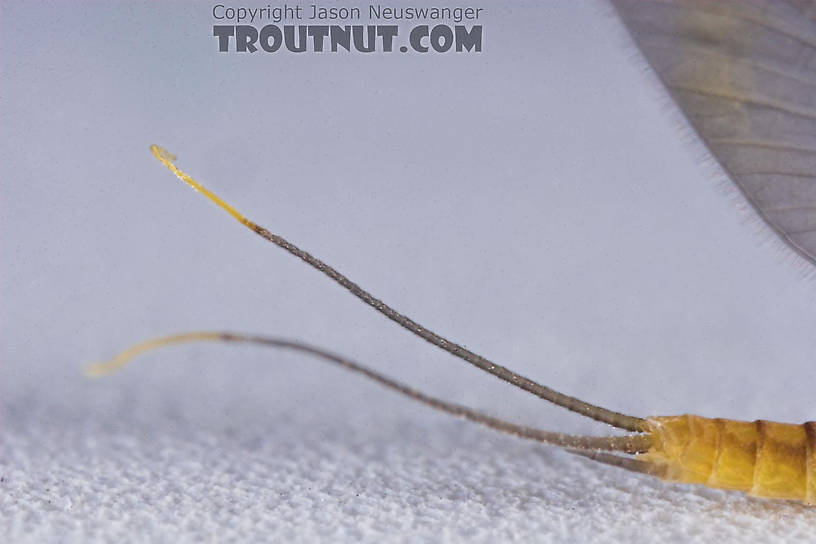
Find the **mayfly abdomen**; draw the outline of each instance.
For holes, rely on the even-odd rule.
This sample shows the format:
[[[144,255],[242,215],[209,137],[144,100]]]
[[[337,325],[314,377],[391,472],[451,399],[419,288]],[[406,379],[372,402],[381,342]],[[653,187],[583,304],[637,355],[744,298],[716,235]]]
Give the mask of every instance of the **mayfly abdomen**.
[[[811,504],[816,503],[816,421],[797,425],[760,420],[752,422],[708,418],[691,415],[647,418],[647,428],[652,437],[652,447],[641,459],[662,465],[661,476],[667,480],[742,491],[758,497],[799,500]]]

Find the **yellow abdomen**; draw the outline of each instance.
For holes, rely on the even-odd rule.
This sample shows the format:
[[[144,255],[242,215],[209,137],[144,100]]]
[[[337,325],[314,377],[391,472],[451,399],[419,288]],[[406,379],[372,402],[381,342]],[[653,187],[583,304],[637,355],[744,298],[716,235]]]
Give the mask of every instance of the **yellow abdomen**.
[[[750,422],[721,419],[712,419],[691,415],[647,418],[646,424],[653,441],[651,449],[639,458],[661,465],[663,469],[661,476],[667,480],[742,491],[757,497],[800,500],[810,504],[816,504],[816,421],[795,425],[761,420]]]

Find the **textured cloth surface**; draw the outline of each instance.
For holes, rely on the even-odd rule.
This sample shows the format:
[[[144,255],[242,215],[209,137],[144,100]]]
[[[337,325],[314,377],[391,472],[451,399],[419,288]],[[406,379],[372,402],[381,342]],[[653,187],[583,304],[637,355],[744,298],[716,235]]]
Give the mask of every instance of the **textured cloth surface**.
[[[207,418],[167,417],[152,425],[130,428],[115,422],[100,427],[99,416],[74,409],[48,414],[9,413],[15,423],[6,429],[1,523],[11,542],[46,542],[104,540],[122,542],[237,541],[416,542],[575,541],[751,542],[812,541],[816,512],[802,505],[750,499],[738,494],[670,484],[593,463],[555,450],[482,431],[466,423],[425,416],[419,409],[408,420],[400,414],[362,424],[327,420],[299,425],[291,417],[239,418],[220,427]]]

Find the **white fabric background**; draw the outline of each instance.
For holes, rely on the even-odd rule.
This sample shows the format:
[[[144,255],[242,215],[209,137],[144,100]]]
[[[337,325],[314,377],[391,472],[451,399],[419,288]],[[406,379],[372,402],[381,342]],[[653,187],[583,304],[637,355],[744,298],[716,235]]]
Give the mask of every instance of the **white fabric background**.
[[[210,3],[1,3],[2,73],[0,110],[2,430],[0,465],[0,527],[11,542],[134,541],[621,541],[810,541],[816,512],[799,504],[756,500],[734,493],[664,484],[437,415],[335,369],[291,354],[220,346],[175,347],[144,358],[115,376],[93,382],[81,376],[81,366],[153,335],[193,329],[230,329],[302,339],[347,355],[425,390],[526,424],[574,432],[609,432],[513,389],[416,340],[283,252],[256,238],[179,183],[148,154],[150,142],[180,154],[179,164],[260,223],[300,244],[425,325],[552,387],[637,416],[691,412],[709,416],[801,422],[814,417],[816,290],[807,270],[751,217],[675,113],[607,5],[599,2],[485,3],[485,51],[480,55],[218,55],[211,35]]]

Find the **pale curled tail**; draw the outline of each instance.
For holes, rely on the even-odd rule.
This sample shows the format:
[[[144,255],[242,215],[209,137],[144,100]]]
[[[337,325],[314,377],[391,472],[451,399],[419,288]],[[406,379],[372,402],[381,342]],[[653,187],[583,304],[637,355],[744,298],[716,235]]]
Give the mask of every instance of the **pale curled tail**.
[[[189,175],[178,168],[175,164],[176,156],[160,146],[154,144],[150,146],[151,152],[162,164],[172,172],[181,180],[196,191],[201,193],[244,225],[251,228],[255,225],[228,203],[215,194]]]
[[[223,334],[214,332],[201,331],[154,338],[132,346],[120,353],[114,358],[104,362],[87,365],[84,370],[85,374],[90,377],[98,377],[112,373],[120,369],[136,357],[146,352],[170,345],[202,341],[217,341],[222,339]]]
[[[176,344],[204,341],[215,341],[256,344],[306,353],[324,361],[329,362],[361,375],[383,386],[432,408],[485,426],[501,432],[540,442],[573,449],[616,451],[627,453],[645,452],[652,445],[648,434],[610,437],[578,436],[547,431],[514,424],[482,413],[463,406],[451,403],[425,394],[349,359],[314,346],[286,339],[210,331],[199,331],[156,338],[138,344],[124,351],[110,361],[91,365],[85,370],[89,376],[99,376],[116,371],[138,356],[152,350]]]

